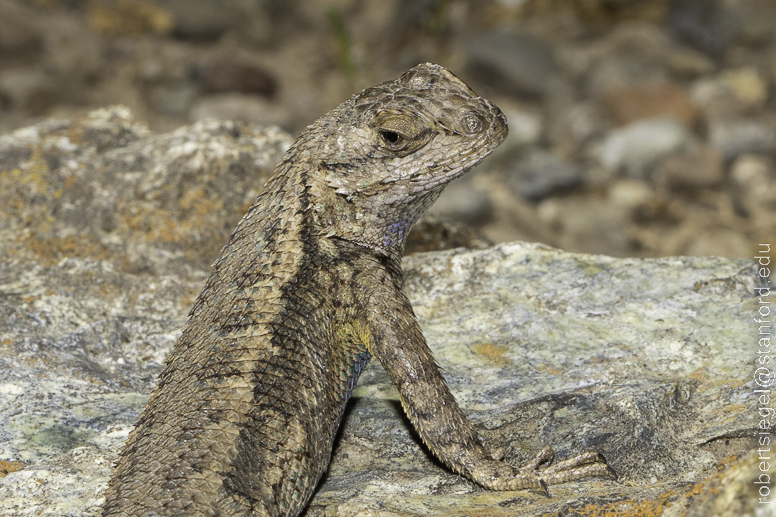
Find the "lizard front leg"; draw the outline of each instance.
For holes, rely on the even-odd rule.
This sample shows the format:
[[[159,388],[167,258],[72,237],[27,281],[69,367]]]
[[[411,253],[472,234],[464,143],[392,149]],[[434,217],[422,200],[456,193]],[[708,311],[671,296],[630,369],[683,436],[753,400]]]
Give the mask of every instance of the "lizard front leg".
[[[540,470],[538,466],[552,461],[553,451],[547,446],[522,468],[516,468],[496,459],[485,448],[468,418],[459,407],[442,376],[418,324],[409,302],[401,289],[393,294],[374,301],[369,312],[369,350],[381,363],[399,392],[402,405],[411,422],[430,451],[454,471],[491,490],[514,490],[528,488],[538,488],[548,493],[547,484],[555,484],[594,476],[613,477],[614,473],[599,453],[588,452]]]

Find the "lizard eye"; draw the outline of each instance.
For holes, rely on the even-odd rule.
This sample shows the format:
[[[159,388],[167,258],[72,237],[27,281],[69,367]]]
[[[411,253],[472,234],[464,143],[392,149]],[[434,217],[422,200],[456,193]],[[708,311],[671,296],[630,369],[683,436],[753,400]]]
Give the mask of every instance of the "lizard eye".
[[[398,133],[390,131],[381,131],[380,134],[382,138],[386,145],[393,148],[400,147],[404,141],[404,137]]]
[[[379,146],[397,156],[405,156],[418,150],[427,144],[433,136],[433,126],[426,119],[415,114],[397,110],[381,110],[376,113],[370,121],[370,125],[374,128],[378,141]]]

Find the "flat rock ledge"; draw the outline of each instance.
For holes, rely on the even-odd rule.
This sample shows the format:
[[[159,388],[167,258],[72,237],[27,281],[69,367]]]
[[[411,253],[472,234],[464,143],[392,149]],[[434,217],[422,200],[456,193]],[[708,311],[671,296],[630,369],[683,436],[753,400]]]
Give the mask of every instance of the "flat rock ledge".
[[[618,473],[621,481],[595,480],[552,487],[552,499],[531,491],[490,493],[445,470],[430,457],[403,416],[397,394],[378,362],[369,366],[355,392],[327,474],[306,515],[453,515],[604,515],[626,515],[639,509],[693,508],[720,502],[729,515],[755,515],[757,496],[753,427],[757,414],[753,378],[757,348],[755,271],[751,261],[708,258],[633,260],[566,253],[538,245],[510,243],[479,251],[456,250],[415,255],[406,259],[408,290],[422,325],[454,394],[491,445],[505,447],[508,461],[518,464],[544,445],[553,445],[560,459],[582,450],[600,450]],[[188,297],[201,279],[117,274],[108,262],[70,258],[50,267],[8,263],[0,266],[0,456],[7,473],[0,481],[2,515],[96,515],[113,460],[137,417],[185,318]],[[80,284],[105,285],[105,289],[79,291]]]
[[[552,445],[559,460],[590,449],[604,454],[621,479],[577,482],[551,487],[552,498],[531,490],[491,493],[446,470],[429,455],[401,411],[398,395],[376,360],[365,371],[349,405],[328,472],[305,515],[309,516],[594,516],[612,515],[774,516],[774,505],[757,504],[770,485],[756,485],[761,470],[757,442],[770,435],[773,418],[755,383],[761,330],[756,321],[767,288],[776,300],[776,289],[758,276],[754,261],[711,258],[624,259],[567,253],[536,244],[508,243],[477,251],[459,249],[405,257],[407,291],[453,393],[492,447],[504,447],[506,460],[518,466],[544,445]],[[206,273],[213,249],[194,255],[189,244],[207,242],[222,228],[210,212],[233,212],[246,203],[243,194],[219,205],[208,186],[226,189],[230,181],[257,182],[289,142],[286,134],[220,123],[202,123],[167,135],[147,135],[119,112],[104,112],[84,121],[48,123],[0,138],[0,187],[14,186],[18,201],[3,197],[0,207],[0,516],[96,516],[117,454],[142,408]],[[81,206],[104,207],[92,220],[75,217]],[[208,168],[213,159],[222,165],[214,172]],[[202,198],[207,210],[196,211]],[[273,151],[261,151],[264,140]]]

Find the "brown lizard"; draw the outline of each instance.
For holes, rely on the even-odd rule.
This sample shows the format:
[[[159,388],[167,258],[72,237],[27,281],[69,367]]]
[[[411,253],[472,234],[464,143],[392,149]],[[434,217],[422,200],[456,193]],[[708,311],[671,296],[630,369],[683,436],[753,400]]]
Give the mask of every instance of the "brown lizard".
[[[333,441],[353,386],[372,356],[377,357],[398,390],[404,410],[428,449],[452,470],[491,490],[546,489],[546,484],[612,474],[600,454],[589,452],[537,471],[538,465],[551,459],[551,449],[545,448],[523,469],[493,459],[448,388],[429,349],[403,289],[401,257],[409,229],[449,183],[485,158],[504,140],[508,132],[506,118],[496,106],[477,95],[452,73],[437,65],[423,63],[394,80],[362,91],[311,125],[290,148],[271,179],[231,235],[197,299],[143,413],[127,441],[106,493],[102,516],[294,516],[303,511],[330,461]]]

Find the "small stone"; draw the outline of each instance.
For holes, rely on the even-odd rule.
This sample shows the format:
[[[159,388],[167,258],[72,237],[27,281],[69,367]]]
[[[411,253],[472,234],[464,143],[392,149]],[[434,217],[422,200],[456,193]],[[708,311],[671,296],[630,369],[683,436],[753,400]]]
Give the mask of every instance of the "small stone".
[[[667,20],[670,27],[674,29],[679,38],[699,48],[708,54],[715,55],[721,54],[729,45],[735,33],[736,27],[734,20],[735,16],[717,0],[673,0],[669,8]]]
[[[674,117],[687,127],[692,127],[696,117],[697,109],[683,89],[675,83],[659,82],[614,89],[603,100],[603,104],[619,125],[630,123],[640,119],[662,116]]]
[[[18,67],[7,70],[0,71],[0,98],[5,98],[11,107],[24,110],[34,114],[42,114],[60,99],[60,93],[53,77],[41,68],[33,67]]]
[[[569,109],[565,115],[565,121],[572,137],[578,142],[584,142],[590,139],[602,136],[607,126],[607,123],[597,102],[588,101],[576,104]],[[510,132],[511,130],[511,119],[510,121]]]
[[[467,180],[452,182],[445,190],[429,211],[442,219],[448,219],[474,226],[480,225],[489,219],[493,212],[492,202],[488,193],[473,186],[471,181]]]
[[[611,170],[625,169],[630,176],[639,177],[643,176],[646,170],[661,158],[685,145],[689,141],[690,136],[686,128],[675,118],[658,117],[637,121],[612,131],[606,139],[600,152],[600,161],[603,166]]]
[[[733,197],[736,208],[745,215],[758,217],[763,216],[768,212],[773,212],[776,216],[776,165],[770,156],[748,154],[740,156],[732,163],[730,176],[733,186]]]
[[[709,124],[709,140],[711,144],[720,149],[728,160],[733,159],[742,154],[748,153],[767,154],[776,150],[776,118],[770,117],[762,117],[758,118],[725,118],[718,120],[712,120]]]
[[[510,148],[513,146],[522,146],[536,144],[541,137],[543,130],[543,119],[542,114],[534,110],[527,109],[523,107],[507,101],[499,101],[499,105],[507,118],[509,126],[509,133],[505,142],[500,148]]]
[[[270,97],[275,93],[276,85],[274,78],[267,72],[260,67],[252,64],[232,61],[219,61],[200,68],[197,72],[202,91],[207,94],[233,92],[253,94]]]
[[[35,11],[21,2],[15,1],[0,2],[0,56],[4,61],[28,59],[33,55],[40,51],[42,46],[41,32]]]
[[[529,96],[542,96],[546,91],[548,83],[559,71],[550,48],[539,40],[526,34],[501,29],[484,33],[473,40],[467,48],[470,65],[475,71],[491,77],[494,82],[502,84],[505,89]]]
[[[736,258],[737,257],[749,256],[748,252],[751,244],[744,233],[730,229],[720,228],[722,229],[707,230],[695,236],[688,244],[683,253],[688,256],[698,256],[711,257],[709,256]]]
[[[160,7],[167,9],[172,15],[174,22],[174,33],[179,37],[201,40],[214,40],[241,22],[241,13],[233,1],[213,2],[191,2],[187,0],[160,0]]]
[[[739,69],[723,71],[720,75],[722,84],[726,86],[735,96],[739,100],[746,105],[752,107],[762,107],[768,99],[768,83],[759,73],[754,67],[744,67]]]
[[[616,206],[631,209],[636,208],[648,202],[651,197],[655,194],[646,182],[640,180],[626,179],[617,180],[609,189],[608,194],[608,200]]]
[[[624,229],[631,213],[627,208],[610,203],[602,203],[600,198],[596,196],[586,197],[552,198],[542,201],[537,210],[542,221],[559,230],[555,245],[561,248],[578,250],[585,253],[601,253],[605,251],[609,256],[628,256],[633,254],[631,240]]]
[[[172,85],[161,85],[151,88],[149,94],[149,99],[154,109],[160,112],[176,115],[185,115],[189,108],[193,99],[196,94],[196,86],[187,83]]]
[[[580,168],[556,155],[545,151],[540,150],[532,152],[519,161],[508,181],[511,188],[518,194],[524,198],[535,201],[541,200],[554,191],[572,188],[580,183],[582,178]]]
[[[747,106],[738,99],[733,93],[719,78],[713,77],[704,77],[694,82],[690,87],[690,97],[692,101],[700,110],[704,119],[711,120],[739,117],[745,116],[747,112]]]
[[[703,144],[695,147],[682,154],[668,157],[657,169],[655,173],[655,181],[659,184],[665,184],[671,188],[706,188],[715,186],[720,184],[724,178],[724,158],[722,153],[715,147]]]

